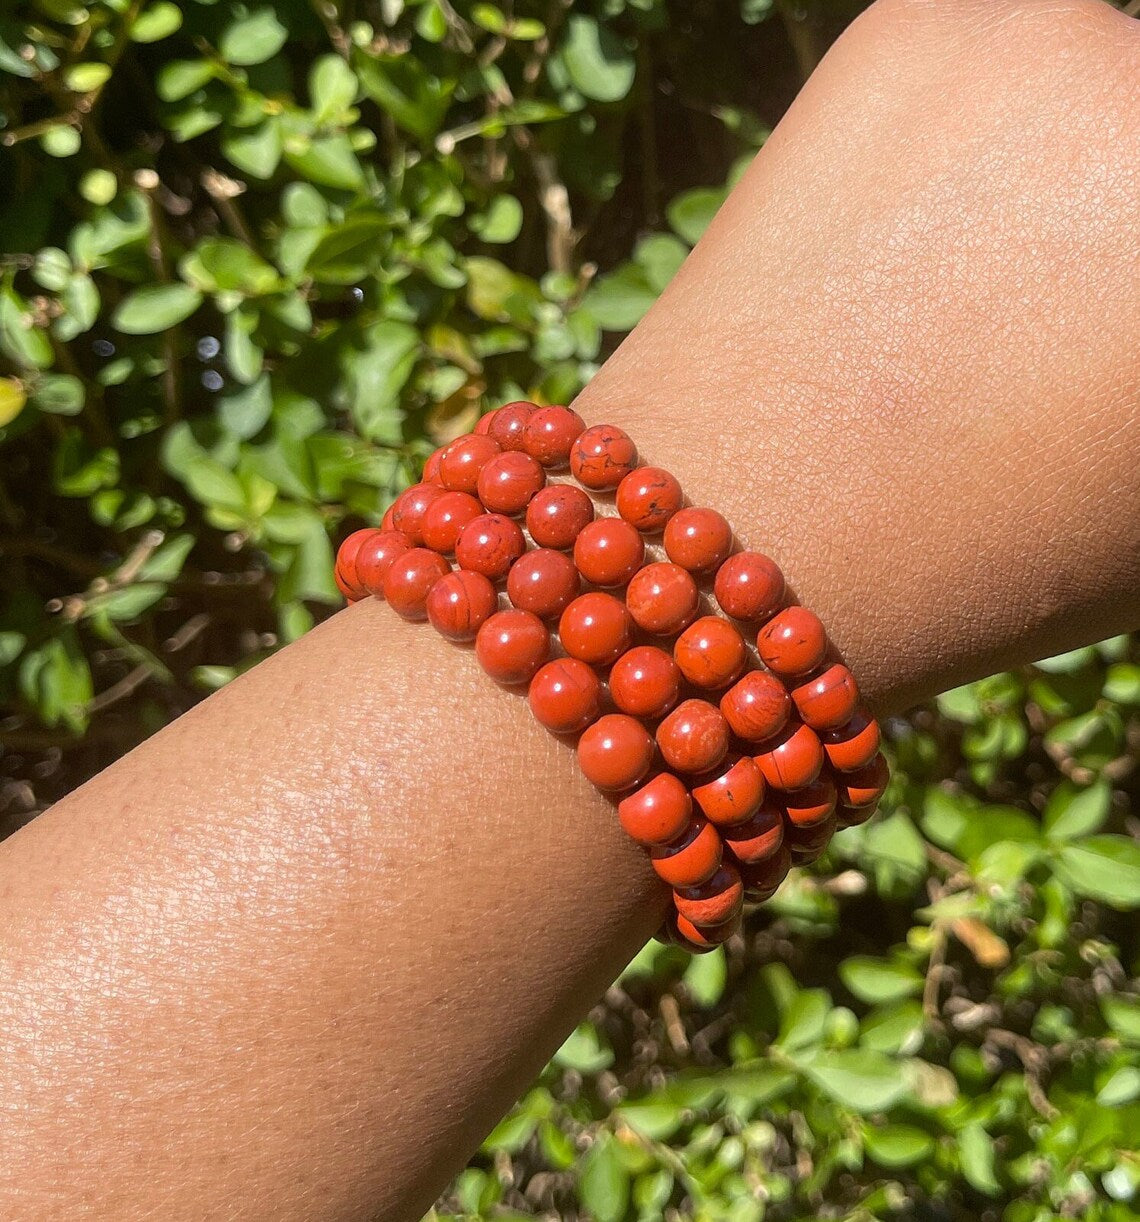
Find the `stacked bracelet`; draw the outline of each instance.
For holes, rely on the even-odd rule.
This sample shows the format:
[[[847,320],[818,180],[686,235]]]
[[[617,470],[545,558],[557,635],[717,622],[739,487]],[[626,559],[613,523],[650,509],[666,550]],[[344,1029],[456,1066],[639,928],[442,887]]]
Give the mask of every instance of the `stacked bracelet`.
[[[871,816],[889,779],[877,723],[862,706],[852,673],[831,655],[823,626],[813,611],[788,602],[783,574],[772,559],[756,551],[733,551],[732,529],[718,511],[686,505],[678,480],[661,468],[639,465],[633,440],[613,425],[586,426],[568,407],[510,403],[482,417],[474,430],[432,453],[418,482],[399,496],[376,529],[357,530],[337,553],[336,582],[348,601],[379,595],[407,620],[426,620],[452,641],[474,641],[476,657],[488,675],[506,686],[525,686],[536,719],[554,734],[576,736],[579,765],[593,784],[616,799],[620,825],[650,855],[655,872],[672,888],[674,907],[659,937],[698,953],[721,943],[739,928],[743,906],[771,898],[793,863],[815,860],[837,829],[861,823]],[[547,473],[567,468],[569,476],[551,483]],[[755,657],[741,628],[755,634]],[[710,591],[723,616],[711,612]]]

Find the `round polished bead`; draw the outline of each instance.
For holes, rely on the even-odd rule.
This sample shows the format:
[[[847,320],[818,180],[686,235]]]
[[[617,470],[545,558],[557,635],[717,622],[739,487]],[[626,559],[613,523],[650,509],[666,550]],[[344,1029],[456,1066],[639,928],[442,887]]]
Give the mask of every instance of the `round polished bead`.
[[[666,553],[671,561],[692,572],[705,575],[714,572],[724,561],[730,552],[732,544],[731,527],[723,516],[711,508],[691,507],[680,510],[671,517],[665,528],[663,541]]]
[[[628,435],[616,426],[602,424],[587,429],[575,440],[570,453],[571,471],[575,479],[588,488],[598,490],[616,488],[637,462],[636,447]]]
[[[806,674],[820,665],[824,659],[827,644],[825,631],[819,618],[810,610],[801,606],[792,606],[781,611],[760,630],[757,639],[757,648],[763,663],[779,677],[792,677]]]
[[[714,594],[721,608],[729,615],[742,620],[766,620],[778,610],[785,594],[785,580],[781,570],[771,558],[759,552],[743,551],[728,557],[717,571],[714,583]]]
[[[545,485],[545,475],[541,466],[530,456],[519,451],[506,451],[488,460],[479,474],[477,485],[478,497],[488,510],[514,516],[523,513],[533,496]]]
[[[701,926],[692,922],[678,911],[674,921],[680,945],[694,953],[704,953],[717,947],[730,939],[741,928],[742,918],[740,911],[725,922],[712,926]]]
[[[444,495],[444,489],[437,484],[420,482],[412,485],[399,496],[392,506],[392,527],[401,531],[409,537],[417,546],[423,542],[422,521],[430,505]]]
[[[715,705],[701,699],[688,699],[678,706],[659,724],[657,731],[657,740],[663,756],[670,767],[686,773],[703,773],[717,766],[724,758],[728,749],[730,734],[728,724]]]
[[[523,439],[526,426],[536,409],[534,404],[524,401],[514,401],[503,406],[495,411],[487,429],[487,435],[493,438],[504,451],[521,451],[523,447]]]
[[[350,606],[360,601],[360,597],[347,584],[341,575],[339,570],[334,565],[333,578],[334,582],[338,590]]]
[[[664,651],[653,646],[636,646],[627,651],[614,663],[609,676],[610,693],[615,705],[622,711],[631,715],[653,720],[662,717],[676,704],[680,694],[681,674],[672,657]]]
[[[877,810],[878,804],[874,803],[861,807],[849,807],[839,803],[836,808],[837,830],[842,830],[847,828],[861,825],[869,820]]]
[[[721,864],[722,856],[722,841],[716,830],[703,816],[694,814],[687,829],[681,836],[667,844],[650,847],[649,852],[653,868],[660,877],[674,888],[695,887],[711,878]]]
[[[734,859],[743,864],[752,864],[768,859],[778,852],[785,835],[785,822],[782,811],[772,799],[768,798],[762,802],[749,819],[740,824],[722,828],[721,833],[726,848]]]
[[[889,768],[881,752],[875,755],[870,763],[858,769],[839,774],[837,778],[839,800],[845,807],[857,808],[875,805],[882,796],[889,780]]]
[[[498,443],[489,436],[472,433],[457,438],[444,448],[438,468],[441,482],[446,489],[472,494],[476,492],[479,473],[488,461],[501,452]]]
[[[454,553],[460,533],[465,527],[483,514],[483,507],[475,497],[465,492],[448,491],[433,501],[424,514],[421,524],[423,543],[428,547],[443,554]]]
[[[736,917],[741,911],[743,899],[743,888],[739,872],[734,864],[724,859],[711,878],[696,886],[675,889],[673,897],[677,912],[697,926],[713,926],[720,925]]]
[[[492,409],[481,416],[472,431],[479,435],[488,435],[498,409]]]
[[[693,788],[692,796],[706,817],[720,829],[747,822],[759,808],[764,797],[766,785],[759,769],[752,757],[743,756],[713,778]]]
[[[692,812],[692,802],[686,786],[672,773],[662,772],[620,802],[618,806],[618,818],[625,832],[638,844],[648,847],[668,844],[682,836],[688,827]]]
[[[381,518],[380,529],[385,530],[389,530],[396,529],[394,522],[394,511],[395,505],[390,505]]]
[[[604,589],[625,585],[640,568],[644,560],[644,543],[637,530],[620,518],[608,517],[595,520],[584,527],[575,541],[573,550],[574,562],[585,580]]]
[[[880,727],[865,709],[857,709],[849,721],[837,729],[824,732],[821,737],[825,754],[832,767],[839,771],[851,771],[869,764],[879,750],[881,739]]]
[[[554,484],[545,487],[535,494],[526,509],[526,525],[536,545],[561,550],[570,550],[583,528],[594,519],[594,505],[587,493],[574,485]]]
[[[503,514],[481,514],[461,529],[456,545],[456,559],[460,567],[480,573],[493,582],[505,578],[512,565],[526,552],[526,540],[519,525]]]
[[[658,562],[646,565],[633,576],[626,591],[626,603],[635,622],[645,631],[654,635],[672,635],[684,629],[695,618],[699,604],[699,593],[692,577],[683,567],[667,562]]]
[[[741,864],[740,869],[744,890],[744,899],[746,903],[763,903],[770,899],[777,891],[787,876],[792,864],[791,854],[788,846],[782,843],[772,855],[750,864]]]
[[[589,592],[574,599],[562,614],[559,624],[559,635],[563,648],[568,654],[592,665],[600,667],[608,666],[618,659],[629,647],[632,633],[632,621],[626,606],[612,595],[599,592]]]
[[[792,689],[791,697],[802,720],[817,731],[837,729],[847,723],[853,715],[858,704],[859,692],[854,676],[846,666],[836,663]]]
[[[837,794],[835,785],[829,777],[821,777],[812,784],[785,794],[782,802],[789,823],[797,827],[812,827],[826,820],[836,810]]]
[[[354,571],[359,586],[368,594],[383,596],[383,578],[393,562],[412,548],[411,540],[402,532],[395,530],[377,530],[370,533],[357,550]]]
[[[508,685],[528,683],[548,657],[550,648],[550,635],[538,617],[529,612],[511,608],[495,612],[481,626],[475,638],[476,655],[485,672],[498,682]]]
[[[441,635],[456,641],[468,641],[474,639],[478,630],[496,609],[497,597],[491,582],[481,574],[465,570],[456,570],[441,577],[433,586],[427,597],[426,608],[428,619]]]
[[[616,493],[616,507],[621,517],[641,532],[654,533],[663,530],[667,522],[682,507],[683,495],[680,484],[672,474],[662,468],[648,466],[634,469],[620,481]]]
[[[790,722],[779,734],[759,745],[763,749],[754,757],[769,786],[783,790],[794,790],[812,784],[820,774],[824,758],[820,740],[813,730],[799,722]]]
[[[578,742],[578,759],[583,772],[594,785],[606,792],[620,792],[637,785],[649,771],[654,755],[653,739],[640,721],[624,714],[604,714],[584,730]]]
[[[383,597],[398,614],[409,620],[421,621],[427,618],[426,602],[428,595],[434,584],[451,570],[447,562],[438,552],[417,546],[399,555],[388,568],[382,583]]]
[[[522,438],[523,449],[543,466],[549,468],[563,467],[568,463],[571,448],[575,440],[585,429],[585,424],[580,415],[570,407],[555,405],[539,408],[531,415],[524,428]]]
[[[767,672],[755,670],[747,673],[721,698],[720,707],[735,734],[746,741],[762,741],[778,733],[786,723],[791,710],[791,700],[782,683],[773,675]]]
[[[689,682],[700,688],[713,689],[725,687],[739,677],[744,668],[747,657],[745,643],[738,630],[724,619],[711,615],[699,618],[682,633],[674,645],[674,657],[682,673]]]
[[[357,561],[364,544],[375,535],[389,532],[381,532],[369,526],[353,532],[342,541],[337,553],[334,572],[342,586],[342,592],[348,597],[359,600],[367,593],[357,568]],[[400,534],[401,539],[408,538]]]
[[[543,664],[531,681],[528,694],[529,704],[536,719],[546,728],[556,733],[577,733],[591,723],[599,712],[601,697],[601,683],[595,671],[585,663],[573,658],[560,658]]]
[[[442,484],[440,473],[440,467],[445,447],[440,447],[432,452],[425,463],[420,482]]]
[[[558,618],[579,592],[580,584],[579,572],[572,561],[565,553],[544,548],[529,550],[511,567],[507,580],[507,594],[514,606],[531,612],[543,619]]]
[[[786,828],[785,840],[790,850],[793,862],[801,865],[816,861],[827,848],[837,828],[837,816],[833,811],[824,820],[809,826],[799,826],[789,823]]]

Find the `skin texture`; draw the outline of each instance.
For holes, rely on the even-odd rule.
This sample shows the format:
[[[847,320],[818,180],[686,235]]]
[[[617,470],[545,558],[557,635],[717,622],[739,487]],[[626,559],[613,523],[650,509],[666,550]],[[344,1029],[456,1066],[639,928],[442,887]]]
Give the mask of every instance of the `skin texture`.
[[[466,654],[371,600],[346,611],[209,700],[9,840],[0,851],[0,1127],[0,1213],[6,1218],[417,1218],[658,922],[664,901],[643,853],[625,840],[610,805],[579,776],[571,750],[535,725],[522,697],[489,684]],[[693,501],[720,508],[746,545],[772,552],[831,630],[876,711],[892,711],[970,677],[1136,626],[1140,619],[1139,236],[1133,216],[1140,166],[1140,45],[1134,24],[1098,3],[885,0],[856,23],[821,65],[671,288],[575,405],[589,423],[620,423],[649,460],[674,472]]]

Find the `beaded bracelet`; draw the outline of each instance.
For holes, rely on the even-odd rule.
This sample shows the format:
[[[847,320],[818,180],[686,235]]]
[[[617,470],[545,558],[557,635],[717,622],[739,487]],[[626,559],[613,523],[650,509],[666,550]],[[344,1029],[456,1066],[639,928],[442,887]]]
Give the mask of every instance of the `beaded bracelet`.
[[[377,528],[356,531],[339,547],[336,583],[349,602],[377,595],[408,620],[428,620],[445,638],[473,642],[480,666],[498,683],[526,688],[533,715],[549,732],[576,738],[578,762],[590,782],[617,801],[617,817],[628,836],[648,850],[655,872],[672,888],[673,910],[657,937],[699,954],[725,941],[739,928],[743,906],[772,898],[793,863],[808,863],[824,852],[835,830],[862,823],[872,815],[889,779],[877,722],[862,706],[852,672],[830,654],[824,627],[813,611],[788,601],[783,573],[774,561],[758,551],[733,551],[732,530],[722,515],[710,508],[687,506],[678,480],[662,468],[640,465],[633,441],[615,425],[587,426],[572,408],[513,402],[483,416],[473,431],[433,452],[419,481],[397,497]],[[756,632],[754,658],[740,626]],[[724,615],[711,613],[708,591]],[[554,483],[547,473],[569,470]]]

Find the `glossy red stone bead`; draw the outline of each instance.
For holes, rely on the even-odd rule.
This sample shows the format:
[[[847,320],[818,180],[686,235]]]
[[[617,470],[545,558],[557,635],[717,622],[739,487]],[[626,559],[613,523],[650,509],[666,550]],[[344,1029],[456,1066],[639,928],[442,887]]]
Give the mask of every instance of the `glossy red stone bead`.
[[[839,803],[836,808],[837,830],[842,830],[847,828],[861,825],[869,820],[877,810],[878,803],[874,803],[861,807],[849,807]]]
[[[677,912],[696,926],[714,926],[721,925],[737,917],[742,909],[743,897],[743,886],[739,872],[734,864],[722,859],[717,871],[705,882],[696,886],[675,889],[673,897]]]
[[[498,443],[489,436],[474,433],[461,436],[444,448],[438,467],[440,482],[449,490],[474,494],[477,489],[478,476],[486,462],[501,452]]]
[[[881,752],[875,755],[870,763],[858,769],[838,774],[837,781],[839,800],[845,807],[854,808],[871,806],[877,803],[886,789],[889,779],[889,768]]]
[[[571,549],[581,530],[594,519],[594,506],[588,494],[576,486],[567,484],[553,484],[545,487],[535,494],[526,509],[526,525],[535,543],[539,546],[563,550]]]
[[[692,813],[692,801],[685,785],[673,773],[661,772],[621,801],[618,806],[618,818],[625,832],[637,843],[646,847],[664,845],[675,841],[684,834],[688,827]]]
[[[443,554],[454,553],[461,531],[470,523],[483,515],[483,507],[477,498],[465,492],[446,491],[429,505],[421,520],[421,532],[424,545]]]
[[[690,921],[682,914],[676,913],[673,922],[678,944],[691,953],[697,954],[709,952],[730,939],[742,927],[742,915],[738,913],[728,921],[714,926],[699,926]]]
[[[827,848],[837,828],[837,818],[834,811],[825,819],[814,825],[803,827],[788,823],[785,832],[785,840],[795,864],[808,864],[818,859]]]
[[[535,404],[524,401],[515,401],[502,406],[494,412],[487,428],[487,435],[493,438],[504,451],[522,451],[526,426],[536,410]]]
[[[494,583],[507,575],[511,567],[526,551],[526,539],[517,523],[502,514],[482,514],[466,525],[460,532],[455,551],[457,562],[462,568],[481,573]]]
[[[494,456],[484,465],[478,476],[477,491],[479,499],[488,510],[514,516],[522,514],[533,497],[545,484],[544,470],[532,457],[520,451],[507,451]]]
[[[498,682],[508,685],[529,683],[542,664],[548,659],[550,648],[550,635],[538,617],[529,612],[512,608],[498,611],[488,618],[480,628],[475,639],[476,655],[485,672]]]
[[[441,484],[440,471],[440,465],[445,447],[440,447],[433,451],[425,463],[421,477],[421,482]]]
[[[569,407],[556,405],[538,408],[531,416],[524,427],[522,438],[523,450],[548,469],[562,467],[568,463],[572,445],[585,428],[585,424],[580,415]]]
[[[492,409],[481,416],[472,431],[479,435],[488,435],[492,424],[497,413],[497,409]]]
[[[699,604],[699,592],[691,575],[678,565],[666,562],[647,564],[631,578],[626,593],[626,604],[634,621],[645,631],[653,635],[673,635],[683,629],[695,619]]]
[[[365,593],[383,597],[383,578],[393,562],[412,548],[411,540],[402,532],[394,530],[377,530],[370,533],[356,552],[354,571],[358,583]]]
[[[654,755],[653,739],[640,721],[624,714],[604,714],[584,730],[578,742],[578,759],[583,772],[594,785],[606,792],[620,792],[636,786],[650,770]]]
[[[692,797],[710,822],[722,829],[747,822],[759,808],[764,797],[766,786],[759,768],[751,757],[743,756],[721,771],[719,775],[693,787]]]
[[[430,505],[444,494],[444,489],[436,484],[420,482],[409,487],[394,502],[391,511],[392,528],[402,531],[417,546],[423,543],[422,522],[425,514]]]
[[[700,688],[713,689],[725,687],[739,677],[745,666],[747,657],[745,643],[739,632],[732,624],[717,616],[710,615],[699,618],[683,632],[674,644],[674,657],[682,673],[689,682]]]
[[[631,715],[653,720],[662,717],[676,704],[680,694],[681,676],[679,668],[668,653],[653,646],[636,646],[627,651],[614,663],[609,676],[609,686],[612,699],[620,710]]]
[[[575,658],[560,658],[543,664],[531,681],[528,693],[529,704],[536,719],[546,728],[555,733],[575,733],[582,730],[593,721],[599,712],[601,699],[601,683],[594,669]]]
[[[587,429],[575,440],[570,453],[571,471],[575,479],[588,488],[598,490],[615,488],[636,464],[637,454],[635,444],[624,431],[612,425],[598,425]]]
[[[722,841],[716,830],[703,816],[694,815],[682,836],[665,845],[652,846],[649,850],[652,866],[658,876],[675,888],[695,887],[711,878],[722,862]]]
[[[564,650],[572,656],[597,667],[609,666],[629,648],[632,632],[632,621],[626,606],[612,595],[600,592],[588,592],[573,600],[563,613],[559,623],[559,636]]]
[[[761,659],[770,670],[781,677],[793,677],[806,674],[820,665],[824,659],[827,645],[825,631],[819,618],[807,608],[800,606],[791,606],[778,613],[758,633],[757,646]]]
[[[558,618],[580,591],[579,573],[573,562],[565,553],[544,548],[527,551],[511,568],[507,580],[507,594],[514,606],[531,612],[543,619]]]
[[[774,854],[750,864],[739,866],[744,888],[744,899],[746,903],[764,903],[773,896],[786,878],[792,864],[790,849],[786,844],[781,844]]]
[[[781,730],[787,722],[791,709],[791,700],[783,684],[773,675],[763,671],[755,670],[747,673],[721,698],[720,707],[735,734],[746,741],[755,742],[770,738]]]
[[[851,771],[869,764],[879,750],[881,739],[880,726],[864,709],[857,709],[850,720],[843,726],[837,729],[824,732],[821,736],[826,757],[833,768],[839,771]]]
[[[616,507],[620,516],[638,530],[647,533],[654,533],[663,530],[667,522],[683,505],[683,494],[680,484],[672,474],[662,468],[648,466],[634,469],[620,481],[616,493]]]
[[[786,793],[783,799],[784,810],[790,824],[805,828],[815,826],[823,822],[833,814],[836,808],[837,794],[835,785],[830,778],[822,776],[812,784]]]
[[[782,571],[771,558],[759,552],[743,551],[729,556],[717,571],[714,583],[714,594],[721,608],[729,615],[742,620],[765,620],[777,612],[785,595],[785,581]]]
[[[625,585],[640,568],[644,560],[644,543],[637,530],[620,518],[608,517],[595,520],[584,527],[578,535],[573,548],[574,562],[585,580],[604,589]]]
[[[836,663],[792,689],[791,696],[802,721],[817,731],[836,729],[846,724],[853,715],[858,704],[859,692],[854,676],[846,666]]]
[[[670,767],[678,771],[689,773],[703,773],[716,767],[727,754],[730,736],[728,724],[715,705],[701,699],[690,699],[683,702],[664,718],[657,730],[657,740],[663,756]]]
[[[665,528],[663,541],[666,553],[671,561],[694,573],[709,574],[715,571],[730,554],[732,543],[732,531],[726,519],[714,509],[700,507],[688,507],[680,510],[671,517]]]
[[[378,531],[371,526],[353,532],[344,539],[338,549],[334,569],[334,573],[342,587],[342,593],[354,599],[360,599],[367,593],[357,569],[357,560],[364,543],[376,535],[389,532]],[[401,533],[400,538],[406,539]]]
[[[436,582],[451,570],[447,562],[439,553],[417,546],[399,555],[388,568],[382,582],[383,597],[398,614],[409,620],[421,621],[427,618],[426,603],[428,594]]]
[[[820,740],[813,730],[799,722],[790,722],[779,734],[759,745],[763,749],[753,757],[769,785],[780,790],[796,790],[812,784],[820,774],[824,758]]]
[[[785,820],[779,806],[769,797],[761,803],[749,819],[742,823],[721,828],[722,838],[726,848],[733,858],[740,863],[751,865],[770,858],[777,853],[785,838]]]
[[[334,565],[333,579],[338,590],[350,605],[360,601],[360,597],[348,586],[341,575],[339,570]]]
[[[426,599],[427,616],[434,628],[450,640],[467,641],[474,639],[479,628],[496,611],[497,597],[491,582],[481,574],[465,570],[456,570],[441,577],[433,586]]]
[[[394,510],[394,504],[389,506],[381,518],[380,529],[385,530],[389,530],[396,529],[393,518]]]

